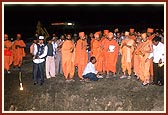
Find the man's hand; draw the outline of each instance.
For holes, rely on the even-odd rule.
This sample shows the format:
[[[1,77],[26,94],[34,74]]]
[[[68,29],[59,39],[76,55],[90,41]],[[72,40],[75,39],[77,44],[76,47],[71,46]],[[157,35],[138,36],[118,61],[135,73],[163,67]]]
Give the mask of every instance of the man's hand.
[[[160,59],[159,62],[160,65],[162,63],[162,59]]]
[[[131,46],[127,45],[125,45],[129,48],[131,48]]]

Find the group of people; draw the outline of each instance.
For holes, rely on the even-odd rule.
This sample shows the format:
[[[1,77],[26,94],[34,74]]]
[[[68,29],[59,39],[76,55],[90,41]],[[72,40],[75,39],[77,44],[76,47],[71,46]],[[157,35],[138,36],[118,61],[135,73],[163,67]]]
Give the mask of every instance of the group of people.
[[[26,54],[25,55],[25,50],[23,49],[27,46],[26,45],[22,39],[20,38],[22,38],[21,34],[17,34],[16,36],[16,40],[15,41],[11,41],[8,37],[8,34],[4,34],[4,68],[8,74],[11,73],[10,68],[11,65],[15,66],[13,67],[18,67],[20,69],[22,65],[23,60],[23,56],[24,58]]]
[[[83,32],[79,32],[77,37],[76,33],[73,40],[71,34],[61,35],[60,39],[54,34],[50,37],[46,38],[42,35],[35,37],[33,43],[30,47],[30,52],[33,58],[33,71],[34,85],[38,84],[38,79],[39,77],[41,86],[44,82],[44,71],[47,79],[55,77],[60,73],[64,75],[66,82],[75,82],[74,78],[75,68],[77,68],[78,78],[79,76],[80,81],[86,81],[91,80],[96,81],[100,78],[105,78],[116,77],[117,74],[124,73],[120,77],[121,79],[125,78],[130,79],[134,72],[135,77],[141,81],[144,87],[150,83],[160,85],[164,85],[164,59],[165,55],[163,30],[160,34],[160,31],[156,31],[152,28],[147,28],[147,30],[143,32],[135,32],[134,28],[130,28],[130,31],[126,31],[121,34],[117,28],[113,33],[108,30],[100,31],[92,33],[88,36]],[[7,48],[7,45],[5,45],[5,50],[11,48]],[[5,68],[8,72],[9,69],[6,66]],[[22,46],[18,48],[24,48],[23,44]],[[46,39],[47,43],[44,42]],[[45,71],[43,70],[45,66]]]

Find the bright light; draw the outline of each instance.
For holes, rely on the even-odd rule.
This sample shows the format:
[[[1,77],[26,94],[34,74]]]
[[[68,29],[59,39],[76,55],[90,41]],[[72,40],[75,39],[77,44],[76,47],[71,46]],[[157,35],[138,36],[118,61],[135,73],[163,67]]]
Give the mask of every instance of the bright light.
[[[73,23],[69,23],[66,25],[73,25]]]
[[[21,82],[20,85],[20,90],[23,90],[23,87]]]
[[[20,90],[23,90],[23,87],[21,87]]]
[[[68,22],[63,22],[61,23],[51,23],[51,25],[56,26],[62,25],[66,25],[71,26],[76,24],[73,23],[68,23],[70,22],[66,23]]]

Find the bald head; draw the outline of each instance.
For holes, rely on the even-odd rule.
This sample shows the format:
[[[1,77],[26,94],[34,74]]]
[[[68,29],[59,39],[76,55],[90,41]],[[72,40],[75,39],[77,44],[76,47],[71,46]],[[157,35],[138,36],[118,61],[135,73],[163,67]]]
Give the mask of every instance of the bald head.
[[[127,31],[125,31],[125,36],[129,36],[129,32]]]

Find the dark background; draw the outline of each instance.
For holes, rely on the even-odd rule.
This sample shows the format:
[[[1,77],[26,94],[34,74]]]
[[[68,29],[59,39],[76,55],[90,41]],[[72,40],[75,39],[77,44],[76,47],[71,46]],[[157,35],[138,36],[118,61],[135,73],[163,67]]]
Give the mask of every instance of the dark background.
[[[12,4],[4,4],[4,32],[8,34],[12,37],[15,37],[17,33],[21,33],[24,38],[34,36],[36,29],[37,22],[40,21],[44,27],[48,30],[49,34],[55,33],[58,35],[64,33],[76,33],[80,31],[85,31],[86,33],[93,32],[101,30],[108,29],[112,32],[117,26],[121,32],[129,29],[131,27],[135,28],[136,31],[140,31],[148,27],[159,28],[164,28],[164,4],[154,4],[156,5],[148,4],[80,4],[76,5],[72,4],[40,4]],[[75,26],[50,26],[54,22],[71,22],[75,23]]]

